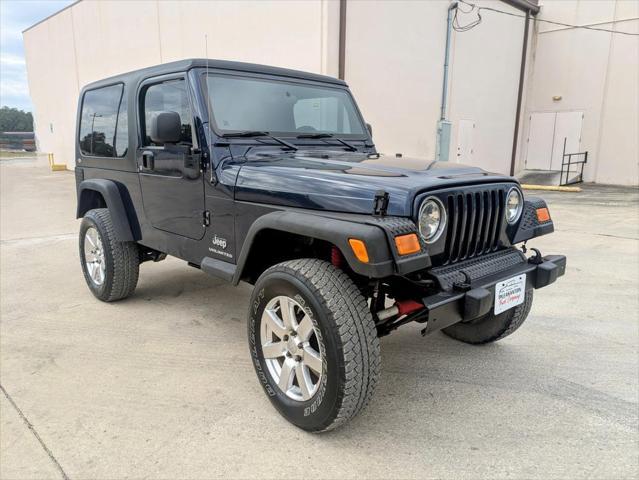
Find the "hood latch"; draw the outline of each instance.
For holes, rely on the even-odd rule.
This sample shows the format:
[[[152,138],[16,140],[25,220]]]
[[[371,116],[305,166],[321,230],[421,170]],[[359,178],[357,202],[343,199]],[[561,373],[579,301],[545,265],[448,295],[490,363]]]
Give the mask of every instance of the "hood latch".
[[[384,216],[386,215],[389,202],[389,193],[383,190],[378,190],[375,195],[373,205],[373,216]]]

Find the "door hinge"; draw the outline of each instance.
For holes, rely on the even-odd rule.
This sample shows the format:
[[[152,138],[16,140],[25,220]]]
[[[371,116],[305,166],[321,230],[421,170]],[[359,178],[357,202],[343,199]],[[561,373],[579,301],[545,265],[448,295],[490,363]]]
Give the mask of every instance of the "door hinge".
[[[202,222],[203,226],[210,226],[211,220],[211,216],[210,211],[206,210],[204,211],[203,212],[203,217]]]

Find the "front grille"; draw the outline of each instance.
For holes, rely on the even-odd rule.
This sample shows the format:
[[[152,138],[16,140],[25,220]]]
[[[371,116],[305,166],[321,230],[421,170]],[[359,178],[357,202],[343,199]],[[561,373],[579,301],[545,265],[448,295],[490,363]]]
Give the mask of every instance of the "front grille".
[[[499,246],[499,239],[503,225],[506,191],[501,187],[494,187],[470,192],[453,192],[446,194],[443,199],[447,209],[448,221],[444,258],[444,263],[452,263],[497,250]]]

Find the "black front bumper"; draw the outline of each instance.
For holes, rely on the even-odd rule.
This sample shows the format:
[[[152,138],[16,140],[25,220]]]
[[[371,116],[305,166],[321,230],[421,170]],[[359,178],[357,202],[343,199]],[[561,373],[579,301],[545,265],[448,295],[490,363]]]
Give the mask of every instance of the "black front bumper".
[[[505,250],[448,266],[431,269],[430,274],[442,290],[438,293],[421,299],[428,313],[424,335],[462,321],[466,321],[483,316],[493,310],[495,294],[495,285],[502,281],[526,273],[526,291],[544,287],[552,283],[560,276],[564,275],[566,266],[566,257],[562,255],[536,256],[527,259],[524,254],[515,248]]]

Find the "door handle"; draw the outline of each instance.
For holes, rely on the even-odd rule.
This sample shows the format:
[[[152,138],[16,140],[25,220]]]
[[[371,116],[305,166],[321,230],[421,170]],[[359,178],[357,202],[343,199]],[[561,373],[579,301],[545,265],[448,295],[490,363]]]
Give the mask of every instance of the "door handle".
[[[154,152],[150,151],[147,150],[142,153],[142,165],[144,169],[149,170],[153,170],[154,168]]]

